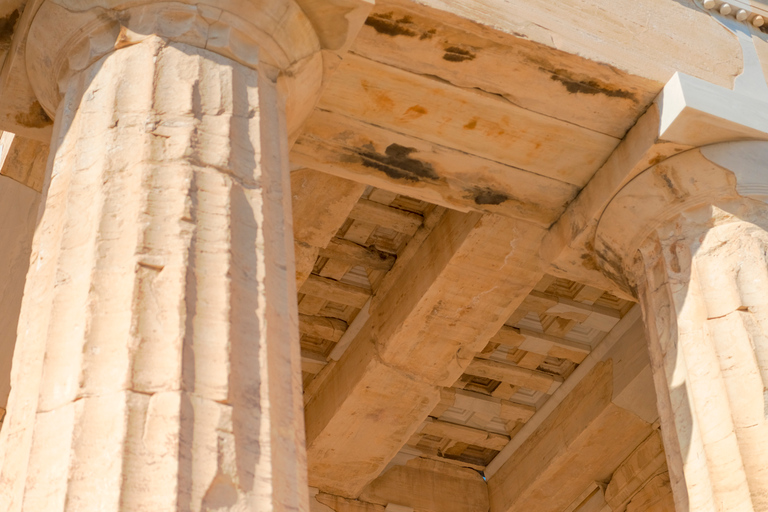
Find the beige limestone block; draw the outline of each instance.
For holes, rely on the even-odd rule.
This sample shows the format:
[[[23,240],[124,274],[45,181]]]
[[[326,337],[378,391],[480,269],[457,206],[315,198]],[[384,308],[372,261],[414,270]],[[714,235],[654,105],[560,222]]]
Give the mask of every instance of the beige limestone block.
[[[432,512],[488,512],[489,506],[486,483],[478,472],[469,469],[451,466],[445,463],[418,458],[413,460],[413,465],[401,466],[393,466],[366,487],[359,498],[363,501],[384,505],[390,503],[396,503],[416,510]]]
[[[597,363],[544,422],[503,464],[489,479],[488,484],[491,510],[504,512],[531,510],[555,512],[565,510],[584,489],[595,482],[607,480],[615,469],[651,431],[650,424],[631,412],[613,403],[615,372],[626,370],[619,360],[608,359]]]
[[[313,398],[306,406],[307,450],[310,484],[326,492],[349,497],[357,497],[364,486],[376,477],[382,469],[397,453],[439,401],[440,393],[436,386],[387,365],[377,356],[374,344],[369,341],[352,344],[323,382]]]
[[[398,276],[383,296],[378,294],[371,300],[370,313],[344,353],[314,392],[305,409],[307,428],[307,452],[311,484],[325,492],[356,499],[367,484],[377,477],[441,400],[440,388],[452,385],[470,365],[476,353],[482,350],[542,277],[537,251],[543,231],[535,225],[496,215],[467,214],[450,210],[443,214],[410,259],[392,271]],[[542,374],[546,382],[541,382],[530,370],[518,369],[525,381],[534,380],[547,391],[558,385],[550,375]],[[304,287],[317,281],[313,276]]]
[[[326,247],[346,219],[365,189],[365,185],[333,176],[309,169],[300,169],[291,172],[291,192],[292,196],[294,245],[296,264],[296,285],[299,290],[311,273],[320,250]]]
[[[613,474],[609,483],[605,490],[605,500],[613,510],[621,510],[626,503],[636,493],[646,485],[649,480],[666,470],[664,449],[660,433],[657,429],[644,441],[638,447],[617,469]]]
[[[296,305],[290,231],[290,201],[284,104],[273,81],[263,74],[209,51],[152,37],[107,55],[68,80],[56,115],[54,148],[45,195],[45,209],[37,231],[21,315],[7,418],[1,435],[0,510],[11,512],[62,511],[307,510],[307,495]]]
[[[382,360],[407,372],[443,386],[451,386],[471,362],[475,354],[481,351],[518,306],[541,276],[537,250],[543,233],[536,225],[495,215],[463,214],[450,210],[442,218],[403,273],[401,285],[389,293],[371,312],[370,326],[376,334],[377,348]]]
[[[310,512],[385,512],[385,506],[368,503],[363,501],[346,499],[338,496],[321,493],[317,493],[311,500],[311,505]]]
[[[674,2],[667,5],[649,1],[617,0],[565,0],[556,3],[542,0],[418,0],[418,3],[453,14],[465,24],[475,23],[477,32],[488,27],[571,54],[579,55],[592,61],[611,65],[614,74],[621,70],[659,82],[665,82],[677,70],[723,86],[729,86],[742,69],[738,44],[735,38],[720,26],[707,11],[687,2]],[[390,0],[402,5],[406,0]],[[713,67],[714,62],[724,63]]]

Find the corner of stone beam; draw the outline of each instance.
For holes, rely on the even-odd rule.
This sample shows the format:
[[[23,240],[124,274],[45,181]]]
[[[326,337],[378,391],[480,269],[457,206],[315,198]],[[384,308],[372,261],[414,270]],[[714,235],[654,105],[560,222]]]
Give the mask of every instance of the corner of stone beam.
[[[420,380],[386,364],[378,358],[373,340],[357,339],[343,355],[305,408],[307,455],[310,485],[329,493],[347,498],[357,498],[366,485],[375,479],[411,436],[440,399],[439,387]]]
[[[655,101],[660,113],[659,140],[698,147],[714,143],[745,139],[768,140],[768,117],[764,113],[768,107],[768,97],[762,98],[751,96],[737,90],[731,90],[677,71],[667,83]]]

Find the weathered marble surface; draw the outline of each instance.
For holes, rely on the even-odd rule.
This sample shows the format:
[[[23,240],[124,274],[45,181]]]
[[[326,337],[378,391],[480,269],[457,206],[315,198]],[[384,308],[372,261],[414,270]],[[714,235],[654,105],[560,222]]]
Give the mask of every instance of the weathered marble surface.
[[[687,152],[648,169],[620,191],[608,207],[598,228],[596,246],[606,272],[636,291],[643,307],[669,469],[677,510],[768,510],[768,422],[766,415],[768,392],[768,327],[766,301],[768,277],[768,207],[763,201],[768,182],[761,170],[768,148],[767,142],[740,142],[721,144]]]
[[[32,0],[15,30],[14,57],[4,70],[20,63],[30,81],[20,80],[17,100],[33,93],[39,114],[55,121],[43,194],[44,211],[37,228],[21,314],[8,415],[0,439],[0,511],[306,510],[308,506],[288,160],[289,139],[316,103],[326,73],[333,70],[371,7],[369,0],[283,0],[199,3]]]

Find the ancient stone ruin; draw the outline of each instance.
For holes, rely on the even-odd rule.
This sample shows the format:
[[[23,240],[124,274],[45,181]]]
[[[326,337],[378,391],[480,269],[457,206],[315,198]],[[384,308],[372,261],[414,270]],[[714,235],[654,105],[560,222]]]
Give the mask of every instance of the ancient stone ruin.
[[[74,0],[1,0],[0,16],[0,512],[768,512],[768,41],[766,0]]]

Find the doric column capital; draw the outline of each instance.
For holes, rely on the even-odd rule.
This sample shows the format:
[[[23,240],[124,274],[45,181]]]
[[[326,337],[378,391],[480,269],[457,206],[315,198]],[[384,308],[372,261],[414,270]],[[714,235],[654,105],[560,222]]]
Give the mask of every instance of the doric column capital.
[[[768,197],[768,174],[764,170],[768,157],[768,141],[742,141],[716,144],[694,149],[677,155],[647,169],[632,180],[615,195],[599,220],[594,244],[595,252],[604,272],[629,292],[635,293],[636,273],[644,271],[638,266],[639,250],[652,234],[668,227],[675,229],[675,224],[686,223],[681,232],[691,234],[697,230],[706,230],[730,219],[761,217]]]
[[[265,0],[256,2],[233,0],[205,0],[201,2],[120,0],[31,0],[29,8],[34,14],[27,17],[25,63],[31,86],[38,101],[50,117],[54,117],[68,79],[111,52],[156,36],[169,40],[212,51],[252,68],[259,66],[270,71],[271,78],[280,77],[281,86],[289,97],[288,114],[289,131],[309,114],[320,92],[324,72],[348,46],[372,4],[370,0]]]

